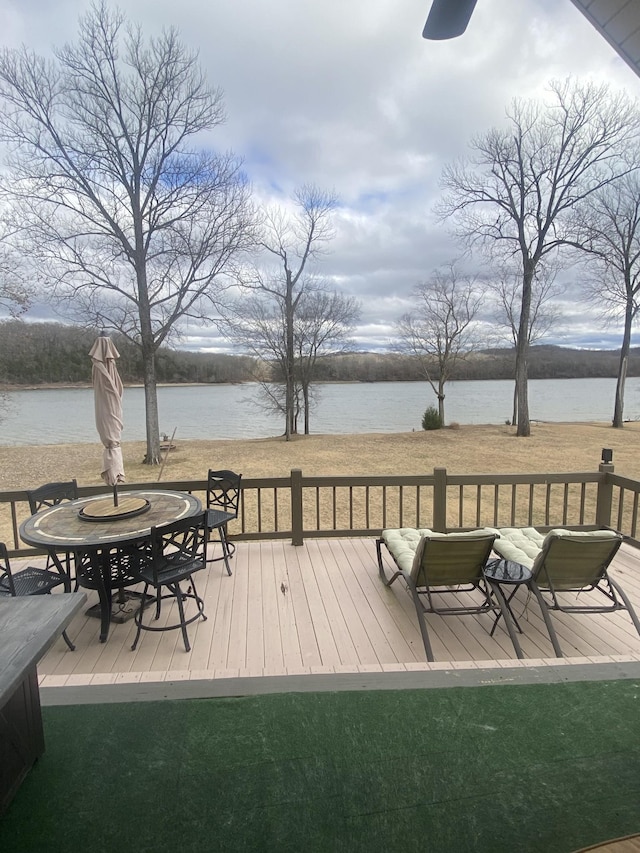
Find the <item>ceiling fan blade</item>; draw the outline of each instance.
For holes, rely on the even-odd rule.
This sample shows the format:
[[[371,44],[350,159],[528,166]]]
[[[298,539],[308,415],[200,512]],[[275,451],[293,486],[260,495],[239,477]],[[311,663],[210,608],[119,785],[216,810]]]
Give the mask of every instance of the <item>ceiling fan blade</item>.
[[[459,36],[465,31],[476,4],[477,0],[434,0],[422,33],[423,38],[435,40],[449,39]]]

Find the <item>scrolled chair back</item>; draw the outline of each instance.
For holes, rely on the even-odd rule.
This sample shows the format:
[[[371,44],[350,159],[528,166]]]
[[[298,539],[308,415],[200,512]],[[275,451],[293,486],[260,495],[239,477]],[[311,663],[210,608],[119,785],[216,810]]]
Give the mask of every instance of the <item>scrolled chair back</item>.
[[[207,508],[219,509],[237,517],[240,497],[240,490],[242,475],[229,470],[215,470],[209,469],[207,483]]]
[[[69,481],[55,482],[46,483],[35,489],[26,491],[27,497],[32,515],[43,509],[55,506],[66,500],[76,500],[78,496],[77,482],[75,478]]]

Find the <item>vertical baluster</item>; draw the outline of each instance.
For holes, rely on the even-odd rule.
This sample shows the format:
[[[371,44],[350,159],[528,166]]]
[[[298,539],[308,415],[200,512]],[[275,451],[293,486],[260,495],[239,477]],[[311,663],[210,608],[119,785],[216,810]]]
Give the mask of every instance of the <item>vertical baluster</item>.
[[[274,487],[273,492],[274,514],[274,531],[277,532],[279,531],[278,514],[278,502],[277,487]]]
[[[532,482],[529,487],[529,496],[528,519],[528,525],[533,527],[533,516],[534,494],[534,485]]]
[[[617,530],[623,530],[623,517],[625,494],[626,490],[620,487],[619,494],[618,516],[617,519]]]
[[[550,525],[550,514],[551,492],[551,483],[547,483],[546,486],[545,509],[545,525]]]
[[[386,486],[382,486],[382,527],[384,530],[387,526],[387,499]]]

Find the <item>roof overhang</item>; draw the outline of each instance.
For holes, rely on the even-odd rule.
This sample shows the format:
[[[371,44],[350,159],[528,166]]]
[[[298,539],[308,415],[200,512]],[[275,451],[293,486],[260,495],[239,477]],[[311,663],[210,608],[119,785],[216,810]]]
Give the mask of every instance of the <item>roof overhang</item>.
[[[640,2],[636,0],[572,0],[575,6],[581,11],[628,65],[640,76]]]

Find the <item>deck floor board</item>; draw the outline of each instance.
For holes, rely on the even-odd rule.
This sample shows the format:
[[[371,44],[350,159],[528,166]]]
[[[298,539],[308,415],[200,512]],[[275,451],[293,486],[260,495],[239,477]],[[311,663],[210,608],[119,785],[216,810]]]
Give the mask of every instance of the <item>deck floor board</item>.
[[[232,562],[233,574],[228,577],[222,562],[214,562],[196,576],[199,591],[205,600],[206,621],[199,620],[188,627],[192,650],[186,654],[179,630],[157,633],[143,632],[136,652],[130,651],[135,629],[134,620],[112,625],[107,643],[99,643],[99,620],[83,612],[75,617],[68,630],[78,649],[70,653],[60,638],[40,663],[39,674],[64,678],[89,676],[122,678],[143,673],[143,679],[188,678],[194,673],[209,672],[263,675],[305,672],[379,669],[417,665],[426,660],[413,603],[400,578],[390,589],[379,581],[374,539],[309,539],[300,548],[283,541],[239,543]],[[436,660],[463,666],[485,661],[513,662],[515,654],[504,625],[499,625],[493,637],[489,635],[494,616],[448,616],[426,615]],[[580,615],[552,613],[552,617],[565,657],[590,659],[605,656],[640,656],[640,639],[627,613]],[[520,641],[527,659],[553,659],[553,651],[536,600],[523,587],[511,603],[523,630]],[[640,614],[640,552],[624,545],[610,569]],[[174,622],[177,609],[173,602],[163,602],[161,623]],[[89,604],[97,602],[97,595],[89,590]]]

